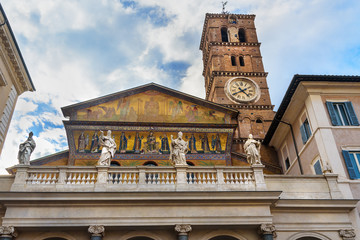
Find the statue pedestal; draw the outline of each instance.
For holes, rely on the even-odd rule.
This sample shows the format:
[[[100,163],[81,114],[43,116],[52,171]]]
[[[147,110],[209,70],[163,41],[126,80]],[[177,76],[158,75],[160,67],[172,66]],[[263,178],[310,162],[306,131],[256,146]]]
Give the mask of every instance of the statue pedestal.
[[[250,166],[253,168],[255,182],[256,186],[256,190],[267,190],[267,188],[264,177],[263,170],[265,166],[262,164],[254,164]]]
[[[100,192],[105,190],[107,186],[108,172],[109,166],[96,166],[98,172],[97,179],[96,184],[95,182],[95,187],[94,191]]]
[[[18,165],[16,165],[16,171],[15,178],[14,182],[11,187],[11,191],[25,191],[26,186],[26,182],[28,175],[27,171],[30,166],[31,165],[20,164]]]
[[[177,182],[176,186],[176,190],[181,190],[179,191],[186,190],[188,186],[187,179],[187,173],[188,165],[175,165],[176,173],[176,178]]]

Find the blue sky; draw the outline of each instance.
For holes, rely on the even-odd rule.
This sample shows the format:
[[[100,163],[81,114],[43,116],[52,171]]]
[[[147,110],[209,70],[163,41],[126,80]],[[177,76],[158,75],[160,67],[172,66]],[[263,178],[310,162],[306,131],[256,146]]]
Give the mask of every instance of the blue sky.
[[[221,9],[221,1],[209,0],[184,0],[180,1],[156,0],[123,1],[115,0],[74,0],[70,1],[58,0],[2,0],[1,2],[10,22],[37,91],[24,94],[19,98],[0,161],[0,172],[4,172],[4,168],[18,163],[16,157],[19,143],[24,141],[29,131],[34,131],[37,147],[32,156],[32,160],[67,148],[66,136],[62,123],[64,119],[60,111],[61,107],[151,82],[155,82],[199,97],[205,96],[201,54],[199,47],[205,12],[219,13]],[[233,13],[249,13],[256,14],[256,26],[265,68],[269,74],[267,79],[273,104],[278,107],[285,92],[294,74],[323,74],[360,75],[360,13],[360,1],[354,0],[245,0],[228,1],[227,10]]]

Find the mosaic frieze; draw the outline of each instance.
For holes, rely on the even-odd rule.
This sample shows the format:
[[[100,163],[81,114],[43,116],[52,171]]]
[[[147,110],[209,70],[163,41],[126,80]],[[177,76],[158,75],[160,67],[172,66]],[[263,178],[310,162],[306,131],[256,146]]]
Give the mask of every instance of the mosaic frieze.
[[[162,132],[149,130],[145,131],[126,131],[119,130],[112,133],[117,146],[117,150],[116,153],[121,154],[170,154],[170,140],[172,135],[175,139],[178,132]],[[183,140],[188,141],[189,154],[222,154],[226,152],[229,133],[219,132],[184,132]],[[98,153],[102,150],[99,144],[99,130],[74,130],[72,134],[75,150],[74,152],[79,154],[84,153]]]
[[[71,120],[98,121],[111,121],[134,122],[158,122],[181,123],[230,123],[230,115],[223,112],[218,111],[168,95],[152,90],[150,90],[145,92],[133,95],[86,108],[78,110]]]

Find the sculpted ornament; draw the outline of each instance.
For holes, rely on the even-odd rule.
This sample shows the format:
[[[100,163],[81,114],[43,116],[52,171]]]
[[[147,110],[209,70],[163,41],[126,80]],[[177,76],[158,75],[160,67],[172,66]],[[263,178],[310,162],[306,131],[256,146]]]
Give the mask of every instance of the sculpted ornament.
[[[355,230],[353,229],[343,229],[339,231],[340,236],[345,240],[355,240],[356,234],[355,235]]]
[[[15,228],[12,226],[0,226],[0,236],[4,236],[17,237],[17,233],[15,232]]]
[[[179,234],[180,235],[187,235],[192,229],[191,225],[187,224],[177,224],[175,227],[175,232],[176,230]]]
[[[261,143],[258,141],[254,139],[252,134],[249,134],[249,138],[247,140],[244,145],[245,152],[247,156],[247,160],[251,165],[256,164],[261,164],[261,159],[260,161],[261,156],[260,155],[260,151]]]
[[[103,236],[105,235],[104,231],[105,233],[105,227],[102,225],[91,225],[90,227],[89,225],[88,232],[91,233],[92,235],[99,236]]]
[[[276,230],[274,225],[272,224],[261,224],[259,229],[259,233],[263,235],[273,235],[273,236],[275,239],[277,235],[276,234]]]
[[[171,163],[175,166],[187,166],[185,155],[188,151],[188,142],[186,142],[182,139],[183,133],[179,131],[178,136],[176,139],[173,139],[173,136],[171,135],[170,154],[170,159]]]
[[[33,132],[31,132],[30,131],[29,136],[25,142],[19,145],[18,158],[20,164],[30,165],[30,156],[31,154],[34,150],[36,146],[36,144],[33,138]]]
[[[104,166],[110,166],[111,159],[113,158],[116,150],[116,144],[114,139],[112,138],[110,129],[109,131],[108,129],[107,135],[105,137],[103,131],[100,131],[99,143],[102,147],[102,151],[99,159],[97,165]]]

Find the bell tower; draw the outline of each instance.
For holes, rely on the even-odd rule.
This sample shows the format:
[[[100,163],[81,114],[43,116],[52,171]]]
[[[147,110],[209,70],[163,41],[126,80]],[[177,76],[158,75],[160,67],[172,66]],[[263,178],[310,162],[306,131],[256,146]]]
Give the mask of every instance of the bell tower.
[[[205,79],[206,100],[221,104],[233,108],[238,109],[239,113],[238,123],[239,123],[238,138],[247,138],[249,133],[253,133],[254,137],[262,139],[271,123],[274,115],[273,106],[271,102],[266,79],[267,74],[264,70],[260,48],[260,43],[258,42],[254,20],[256,15],[238,14],[211,14],[207,13],[205,19],[200,46],[203,56],[203,75]]]

